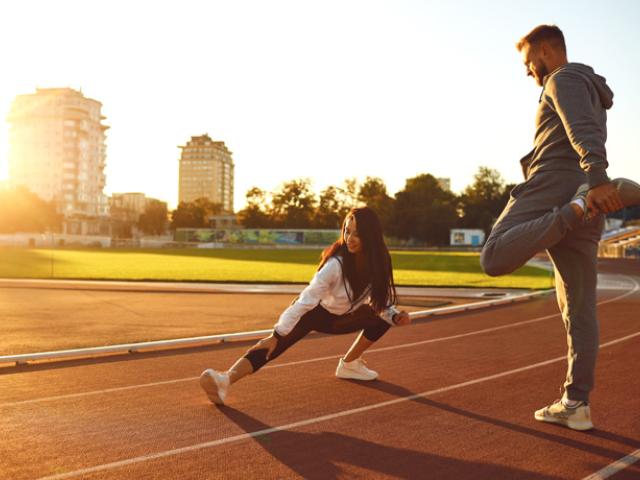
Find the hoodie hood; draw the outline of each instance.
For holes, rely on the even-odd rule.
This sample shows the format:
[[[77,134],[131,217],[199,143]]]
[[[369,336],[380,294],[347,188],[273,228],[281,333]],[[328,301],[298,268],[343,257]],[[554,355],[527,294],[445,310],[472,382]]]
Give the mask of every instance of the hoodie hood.
[[[560,72],[569,72],[580,75],[582,77],[593,84],[599,95],[602,106],[606,109],[610,109],[613,104],[613,92],[608,86],[604,77],[595,73],[592,67],[579,63],[569,63],[558,68],[546,76],[543,83],[546,84],[547,79],[553,75]]]

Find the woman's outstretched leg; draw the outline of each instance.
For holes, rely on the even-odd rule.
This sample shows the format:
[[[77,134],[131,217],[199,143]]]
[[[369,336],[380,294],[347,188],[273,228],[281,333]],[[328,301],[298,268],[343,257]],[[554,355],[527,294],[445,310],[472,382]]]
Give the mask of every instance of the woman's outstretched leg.
[[[230,386],[248,375],[256,372],[270,361],[276,358],[310,332],[321,313],[317,308],[304,315],[291,332],[285,336],[276,339],[273,335],[261,340],[236,361],[228,370],[223,372],[210,369],[205,370],[200,377],[200,384],[210,400],[216,404],[223,405]],[[270,355],[267,356],[268,350],[267,346],[271,342],[277,342]]]
[[[219,372],[212,369],[208,369],[203,372],[200,378],[200,383],[210,400],[214,403],[223,405],[230,386],[254,371],[251,363],[243,356],[238,359],[226,372]]]
[[[230,385],[228,374],[211,369],[207,369],[200,375],[200,385],[211,402],[219,405],[223,405]]]
[[[238,359],[229,369],[226,373],[229,378],[230,384],[233,384],[248,375],[254,373],[253,367],[250,361],[244,356]]]

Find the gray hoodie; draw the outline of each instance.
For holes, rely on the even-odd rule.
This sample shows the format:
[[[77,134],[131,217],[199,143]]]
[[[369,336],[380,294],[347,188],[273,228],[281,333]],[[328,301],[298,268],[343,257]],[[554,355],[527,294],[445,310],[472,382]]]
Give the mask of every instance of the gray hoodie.
[[[593,187],[609,181],[606,171],[607,165],[605,144],[607,136],[606,121],[606,112],[613,104],[613,93],[602,76],[595,74],[591,67],[577,63],[567,63],[543,78],[543,88],[536,116],[536,129],[534,143],[534,149],[521,160],[524,174],[527,178],[540,171],[572,170],[586,173],[589,185]]]

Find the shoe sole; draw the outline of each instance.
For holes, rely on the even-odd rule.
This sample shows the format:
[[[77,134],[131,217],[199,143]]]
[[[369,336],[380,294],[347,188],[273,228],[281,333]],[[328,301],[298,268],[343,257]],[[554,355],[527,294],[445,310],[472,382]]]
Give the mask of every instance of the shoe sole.
[[[370,381],[374,380],[378,378],[378,374],[373,377],[366,377],[357,376],[356,374],[342,373],[336,373],[336,377],[338,378],[345,379],[357,380],[366,381]]]
[[[577,422],[569,420],[559,419],[555,417],[540,415],[536,413],[533,417],[538,421],[562,425],[574,430],[580,431],[584,431],[593,429],[594,427],[593,423],[589,421]]]
[[[207,369],[200,377],[200,386],[205,392],[210,401],[218,405],[224,405],[224,401],[219,397],[218,386],[212,374]]]

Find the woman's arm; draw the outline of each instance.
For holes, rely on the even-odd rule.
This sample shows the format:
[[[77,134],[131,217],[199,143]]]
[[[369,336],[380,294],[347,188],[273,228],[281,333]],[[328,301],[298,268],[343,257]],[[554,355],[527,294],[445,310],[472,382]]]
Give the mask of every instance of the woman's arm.
[[[274,327],[274,332],[275,336],[285,336],[293,329],[303,315],[317,306],[324,297],[326,297],[336,283],[341,280],[342,272],[340,261],[336,258],[332,256],[314,276],[309,284],[301,293],[295,302],[286,309],[281,315]]]

